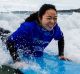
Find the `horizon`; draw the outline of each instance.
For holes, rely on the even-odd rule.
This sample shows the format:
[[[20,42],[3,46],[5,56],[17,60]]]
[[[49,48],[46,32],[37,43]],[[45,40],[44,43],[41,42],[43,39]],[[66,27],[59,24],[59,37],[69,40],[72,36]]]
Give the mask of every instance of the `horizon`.
[[[36,11],[40,9],[38,8],[42,7],[40,6],[46,3],[55,5],[58,11],[59,10],[63,10],[76,9],[80,8],[80,0],[73,0],[75,1],[71,0],[66,0],[68,1],[64,0],[39,0],[41,1],[37,0],[33,1],[32,0],[26,1],[28,0],[17,0],[19,1],[13,0],[0,0],[0,11],[10,11],[15,10],[13,11],[19,10],[20,11],[24,10],[25,12],[25,10],[30,11]]]

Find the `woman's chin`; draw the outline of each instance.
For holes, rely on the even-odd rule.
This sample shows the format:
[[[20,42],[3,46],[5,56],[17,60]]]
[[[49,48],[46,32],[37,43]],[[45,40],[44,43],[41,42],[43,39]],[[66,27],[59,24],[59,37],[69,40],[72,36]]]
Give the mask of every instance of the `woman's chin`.
[[[49,28],[51,27],[47,28],[48,31],[50,31],[54,28],[53,27]]]

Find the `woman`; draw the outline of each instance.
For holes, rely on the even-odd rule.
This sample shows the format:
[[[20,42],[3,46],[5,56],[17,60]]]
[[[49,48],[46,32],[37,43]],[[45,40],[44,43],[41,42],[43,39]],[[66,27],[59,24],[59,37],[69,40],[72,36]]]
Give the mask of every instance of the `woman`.
[[[64,57],[64,37],[62,31],[61,32],[60,28],[57,23],[57,11],[54,5],[48,4],[44,4],[39,10],[38,12],[32,14],[26,19],[24,23],[22,23],[20,27],[11,35],[8,38],[7,43],[7,47],[9,50],[12,57],[14,61],[14,62],[19,60],[18,55],[18,53],[17,55],[19,49],[23,50],[23,55],[30,55],[36,57],[41,57],[43,54],[44,48],[50,43],[52,39],[57,40],[58,40],[58,44],[59,58],[62,59],[66,60],[67,58]]]

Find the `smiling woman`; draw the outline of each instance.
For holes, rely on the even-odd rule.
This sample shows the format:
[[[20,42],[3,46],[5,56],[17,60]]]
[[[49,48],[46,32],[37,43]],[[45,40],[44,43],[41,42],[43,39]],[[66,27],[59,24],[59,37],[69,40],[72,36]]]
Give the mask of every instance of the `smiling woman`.
[[[45,12],[45,13],[42,17],[41,19],[39,16],[39,20],[43,27],[49,31],[51,31],[56,24],[57,20],[57,12],[54,10],[50,9]]]
[[[18,56],[18,51],[19,49],[24,51],[21,53],[25,56],[28,56],[26,55],[30,56],[39,57],[43,56],[43,52],[45,48],[51,41],[53,39],[58,41],[58,46],[59,54],[58,54],[60,59],[62,59],[66,60],[66,58],[64,56],[64,38],[63,33],[57,23],[57,12],[55,6],[50,4],[44,4],[39,10],[38,12],[32,14],[27,18],[25,22],[21,24],[21,25],[13,34],[9,36],[7,42],[6,40],[7,47],[9,50],[12,57],[14,61],[14,62],[19,61],[20,61],[19,54]]]

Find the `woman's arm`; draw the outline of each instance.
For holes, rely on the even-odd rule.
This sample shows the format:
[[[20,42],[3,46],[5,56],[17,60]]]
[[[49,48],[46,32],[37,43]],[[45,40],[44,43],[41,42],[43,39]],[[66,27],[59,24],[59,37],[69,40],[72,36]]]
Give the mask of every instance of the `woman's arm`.
[[[63,37],[59,40],[58,41],[58,46],[59,56],[64,56],[64,37]]]
[[[59,55],[59,59],[64,60],[68,60],[69,61],[71,60],[65,57],[64,56],[64,37],[62,37],[58,42],[58,47]]]

